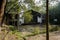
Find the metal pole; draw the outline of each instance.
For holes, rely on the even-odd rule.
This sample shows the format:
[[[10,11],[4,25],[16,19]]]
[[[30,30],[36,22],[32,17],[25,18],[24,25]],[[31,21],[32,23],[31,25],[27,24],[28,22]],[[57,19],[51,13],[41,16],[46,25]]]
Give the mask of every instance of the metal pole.
[[[49,31],[48,30],[49,28],[48,25],[49,27],[48,22],[48,17],[49,19],[48,12],[48,6],[49,0],[46,0],[46,40],[49,40]]]

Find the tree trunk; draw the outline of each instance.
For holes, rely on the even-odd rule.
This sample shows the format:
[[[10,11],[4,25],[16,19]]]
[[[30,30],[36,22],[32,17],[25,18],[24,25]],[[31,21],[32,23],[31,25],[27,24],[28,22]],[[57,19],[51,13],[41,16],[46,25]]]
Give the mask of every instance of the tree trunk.
[[[1,23],[3,18],[4,13],[5,3],[6,5],[6,0],[0,0],[0,26],[3,24]]]

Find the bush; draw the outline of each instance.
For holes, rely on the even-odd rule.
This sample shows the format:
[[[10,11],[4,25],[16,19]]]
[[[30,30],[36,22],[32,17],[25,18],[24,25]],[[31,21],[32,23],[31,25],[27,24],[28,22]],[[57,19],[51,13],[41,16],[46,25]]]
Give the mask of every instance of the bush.
[[[59,30],[58,29],[57,25],[56,27],[52,27],[49,31],[51,32]]]
[[[24,13],[23,17],[26,19],[24,19],[25,23],[29,23],[32,19],[33,17],[31,13],[32,12],[28,12]]]
[[[12,32],[13,31],[15,30],[14,26],[11,26],[10,24],[9,28]]]
[[[11,35],[14,35],[14,38],[18,40],[23,40],[22,36],[20,35],[22,35],[21,32],[17,31],[19,30],[13,30],[15,31],[11,31],[10,30],[9,35],[13,36]]]
[[[35,27],[37,28],[34,28],[32,33],[37,34],[41,33],[40,32],[40,28],[39,27]]]

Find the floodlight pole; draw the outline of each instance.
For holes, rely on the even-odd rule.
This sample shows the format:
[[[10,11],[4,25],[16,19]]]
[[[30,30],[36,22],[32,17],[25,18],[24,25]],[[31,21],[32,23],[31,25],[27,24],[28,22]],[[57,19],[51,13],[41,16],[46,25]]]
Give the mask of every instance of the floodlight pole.
[[[46,40],[49,40],[49,26],[48,28],[49,25],[48,23],[49,21],[48,17],[49,18],[48,12],[48,8],[49,0],[46,0]]]

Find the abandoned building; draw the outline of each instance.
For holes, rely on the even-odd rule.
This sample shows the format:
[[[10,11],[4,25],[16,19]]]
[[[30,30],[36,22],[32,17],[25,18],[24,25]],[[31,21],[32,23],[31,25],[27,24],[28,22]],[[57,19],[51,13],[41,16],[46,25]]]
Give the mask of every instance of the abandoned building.
[[[17,13],[15,14],[9,14],[9,12],[6,16],[6,22],[5,23],[9,25],[17,25],[15,26],[20,25],[33,24],[45,24],[45,18],[46,20],[45,15],[47,14],[40,13],[33,10],[29,10],[24,12],[23,11],[18,14]],[[56,25],[60,25],[60,18],[59,17],[60,15],[56,14],[56,15],[49,14],[49,24]],[[27,18],[22,15],[26,14],[27,16],[26,12],[31,12],[32,17],[33,16],[30,22],[26,23],[25,19]],[[27,21],[29,19],[28,17]],[[13,18],[13,16],[14,16],[14,17]]]
[[[29,10],[27,11],[26,12],[31,12],[31,15],[33,15],[32,20],[30,22],[26,23],[25,22],[25,17],[23,16],[25,12],[24,12],[18,13],[20,14],[15,14],[15,15],[16,16],[12,17],[14,15],[11,14],[7,14],[7,20],[6,18],[7,24],[11,25],[15,25],[28,24],[33,24],[44,23],[45,21],[45,16],[42,14],[38,12],[31,10]],[[28,20],[28,19],[27,18],[27,20]]]
[[[30,14],[33,16],[31,21],[27,23],[25,23],[25,19],[26,17],[23,16],[24,12],[21,12],[19,15],[19,23],[22,24],[36,24],[43,23],[45,19],[43,15],[43,14],[40,13],[32,10],[27,11],[32,13]],[[29,19],[27,19],[27,20],[28,20]]]

